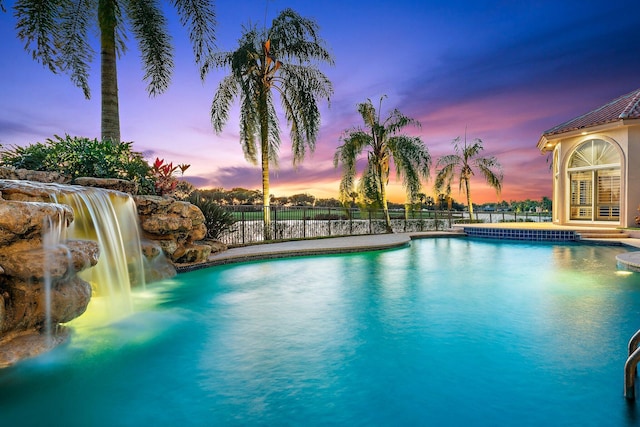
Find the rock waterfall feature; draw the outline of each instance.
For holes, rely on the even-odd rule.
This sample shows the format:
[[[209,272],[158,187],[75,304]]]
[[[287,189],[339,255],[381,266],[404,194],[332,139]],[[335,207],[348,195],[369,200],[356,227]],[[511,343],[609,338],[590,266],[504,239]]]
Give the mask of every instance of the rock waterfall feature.
[[[157,260],[145,258],[164,258],[162,250],[154,243],[141,243],[136,206],[131,195],[117,191],[72,185],[0,179],[0,366],[9,365],[22,358],[31,356],[47,350],[64,339],[64,328],[59,326],[81,315],[87,310],[106,322],[125,316],[132,311],[130,286],[145,286],[145,265],[155,261],[152,277],[157,280],[159,270],[165,276],[175,274],[175,269],[166,261],[162,267],[157,266]]]

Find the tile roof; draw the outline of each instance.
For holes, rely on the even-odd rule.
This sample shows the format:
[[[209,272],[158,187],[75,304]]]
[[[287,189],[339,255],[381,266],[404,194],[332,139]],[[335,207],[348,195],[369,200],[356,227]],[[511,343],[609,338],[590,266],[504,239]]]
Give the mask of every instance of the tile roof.
[[[556,135],[571,131],[626,119],[640,119],[640,88],[613,100],[606,104],[585,114],[556,126],[544,132],[543,136],[549,136]]]

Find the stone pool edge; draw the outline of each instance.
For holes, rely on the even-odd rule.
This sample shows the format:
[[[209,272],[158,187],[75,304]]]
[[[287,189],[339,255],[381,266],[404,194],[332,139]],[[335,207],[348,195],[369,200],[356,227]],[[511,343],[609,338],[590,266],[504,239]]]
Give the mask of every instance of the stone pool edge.
[[[233,248],[210,256],[206,262],[195,265],[176,265],[176,270],[180,273],[192,271],[214,266],[260,260],[290,257],[373,251],[397,248],[407,246],[412,239],[423,238],[450,237],[465,237],[464,233],[444,231],[430,232],[402,233],[354,236],[336,237],[308,240],[300,240],[285,242],[260,244]]]

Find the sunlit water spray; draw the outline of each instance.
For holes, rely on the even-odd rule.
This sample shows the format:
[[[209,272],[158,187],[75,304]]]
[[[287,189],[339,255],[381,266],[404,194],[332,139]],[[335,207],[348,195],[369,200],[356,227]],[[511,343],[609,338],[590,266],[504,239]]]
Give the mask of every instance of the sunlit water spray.
[[[131,286],[144,286],[144,271],[137,214],[134,202],[130,196],[124,193],[95,188],[56,185],[51,197],[54,202],[69,205],[73,210],[75,218],[67,229],[67,239],[94,240],[99,244],[100,255],[97,265],[78,274],[92,285],[93,294],[86,313],[82,316],[104,323],[120,319],[132,313],[133,309],[131,294]]]
[[[66,223],[64,210],[60,209],[55,217],[46,217],[44,221],[42,239],[44,251],[44,273],[43,282],[45,310],[44,331],[47,347],[52,347],[53,343],[53,335],[57,332],[53,329],[52,316],[52,300],[53,282],[51,272],[53,265],[53,251],[61,245],[66,239]],[[69,263],[72,263],[70,254],[67,248],[67,258]]]

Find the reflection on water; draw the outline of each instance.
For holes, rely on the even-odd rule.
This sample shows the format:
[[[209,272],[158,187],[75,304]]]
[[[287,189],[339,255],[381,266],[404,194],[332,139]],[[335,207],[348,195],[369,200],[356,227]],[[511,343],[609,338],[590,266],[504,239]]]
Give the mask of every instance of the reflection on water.
[[[71,342],[63,348],[0,373],[0,412],[12,425],[42,425],[52,412],[63,425],[121,426],[156,425],[444,425],[448,426],[635,425],[635,405],[627,406],[622,396],[622,372],[628,339],[640,326],[640,274],[617,275],[614,256],[625,249],[618,248],[512,242],[502,243],[462,239],[431,239],[412,242],[408,248],[368,253],[282,260],[218,267],[184,274],[134,294],[136,314],[108,327],[85,325],[78,319]]]

